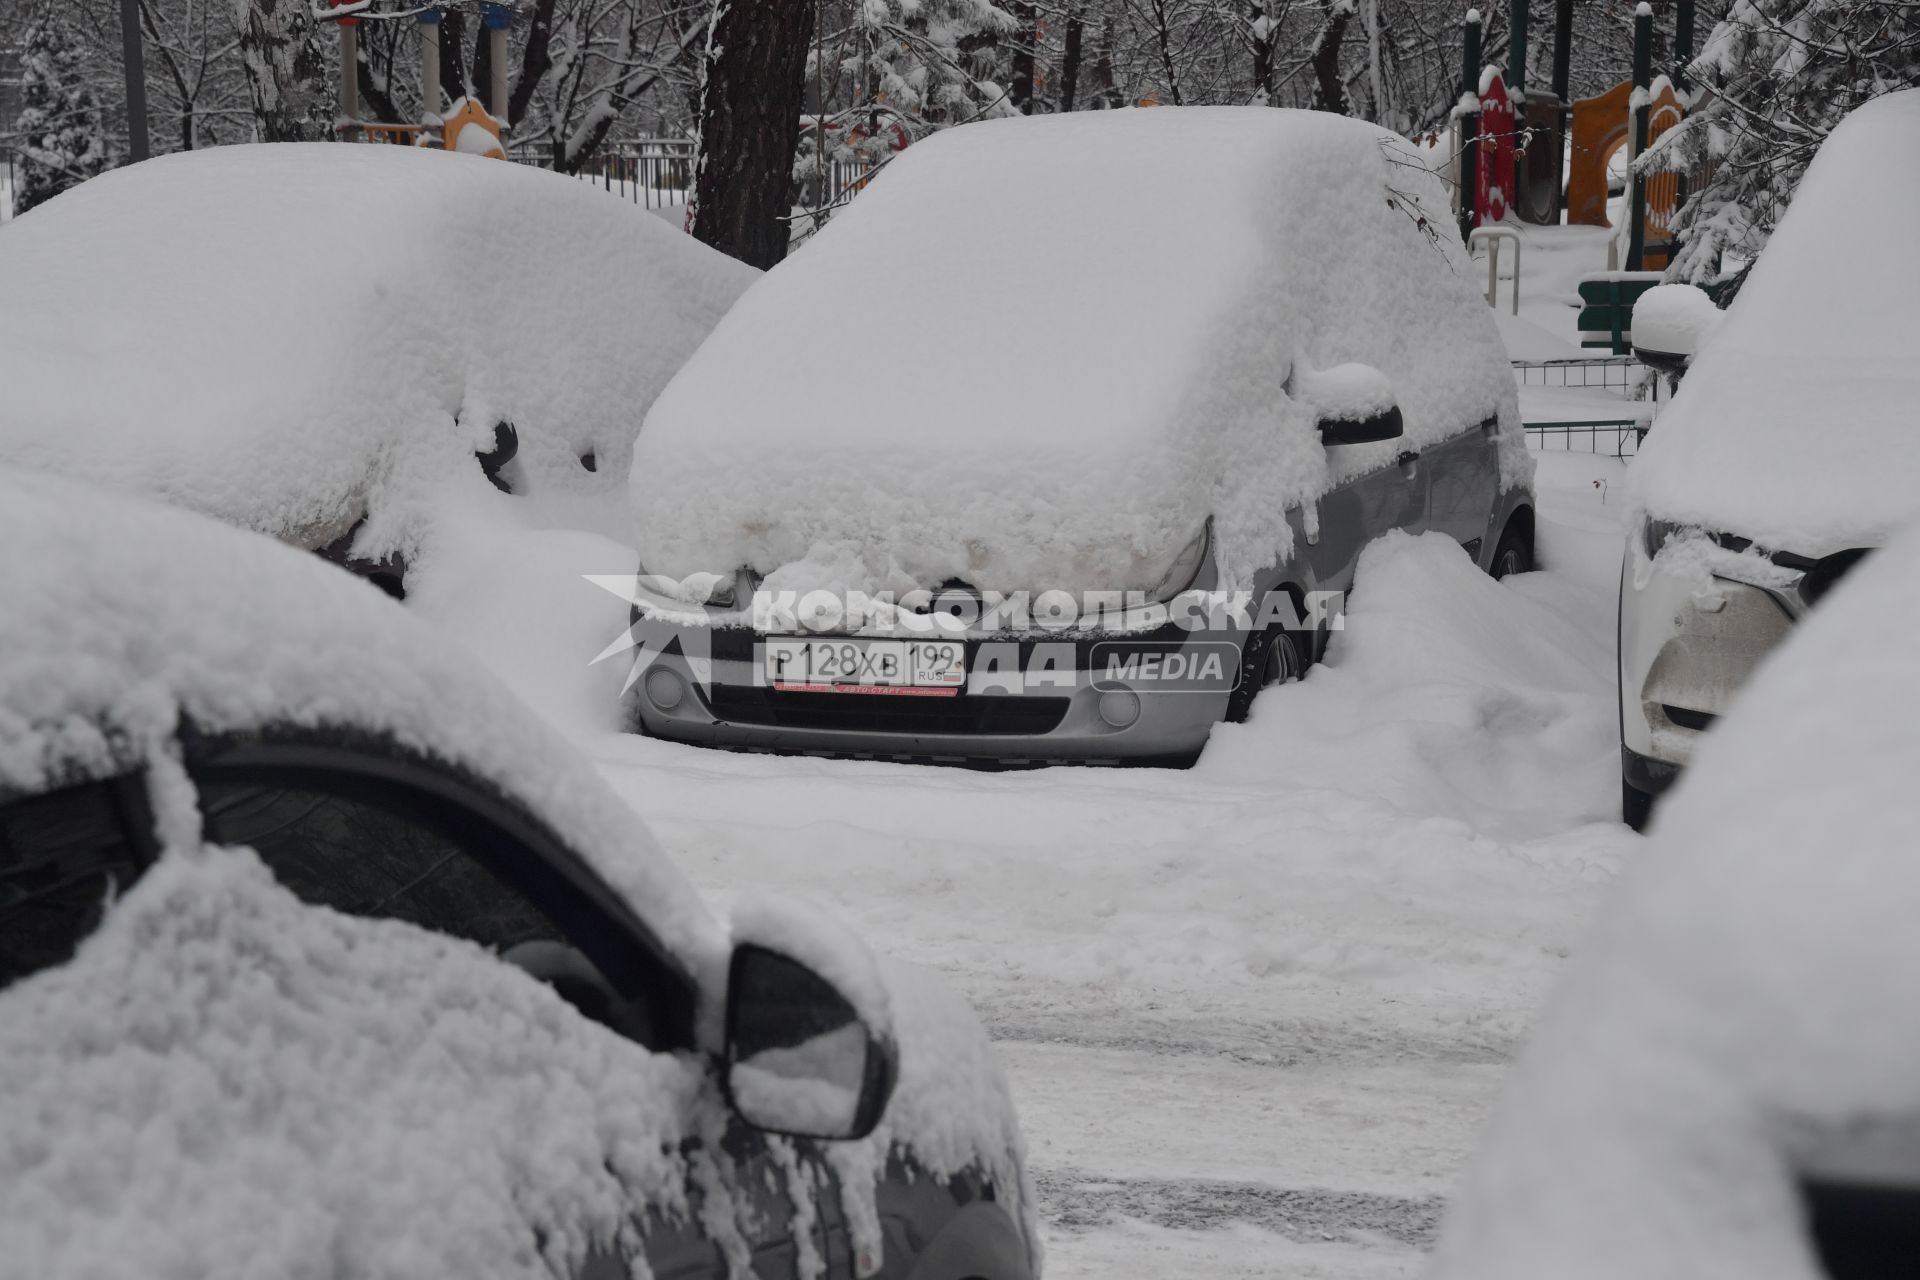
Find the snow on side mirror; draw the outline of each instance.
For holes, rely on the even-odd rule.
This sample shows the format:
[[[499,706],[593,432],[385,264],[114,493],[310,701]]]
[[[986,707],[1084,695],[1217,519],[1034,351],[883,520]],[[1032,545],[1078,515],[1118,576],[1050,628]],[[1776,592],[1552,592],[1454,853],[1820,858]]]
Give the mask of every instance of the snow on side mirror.
[[[1367,443],[1395,439],[1404,434],[1404,426],[1393,385],[1383,372],[1366,364],[1348,363],[1317,371],[1297,362],[1291,382],[1291,392],[1314,408],[1323,445],[1329,446]]]
[[[724,1087],[733,1109],[748,1123],[766,1132],[826,1140],[859,1139],[871,1133],[883,1117],[897,1077],[897,1054],[892,1041],[885,989],[873,958],[861,942],[823,918],[790,905],[754,904],[734,916],[735,943],[728,980]]]
[[[1643,364],[1669,374],[1683,371],[1720,322],[1722,314],[1705,291],[1689,284],[1668,284],[1649,289],[1635,301],[1630,322],[1633,351]]]

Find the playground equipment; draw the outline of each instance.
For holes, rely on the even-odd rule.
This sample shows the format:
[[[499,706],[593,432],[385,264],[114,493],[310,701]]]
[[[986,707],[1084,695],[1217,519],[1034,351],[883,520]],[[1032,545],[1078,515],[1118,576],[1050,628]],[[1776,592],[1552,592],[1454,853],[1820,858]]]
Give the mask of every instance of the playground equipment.
[[[1571,124],[1573,150],[1564,207],[1568,223],[1608,226],[1608,167],[1623,148],[1628,155],[1629,188],[1626,269],[1634,271],[1664,266],[1671,251],[1671,221],[1686,194],[1686,179],[1679,174],[1632,175],[1630,160],[1681,120],[1690,103],[1684,71],[1692,57],[1694,0],[1677,1],[1673,77],[1651,77],[1652,10],[1644,1],[1636,6],[1632,78],[1599,97],[1568,104],[1573,0],[1556,0],[1552,92],[1531,94],[1525,89],[1528,0],[1512,0],[1508,66],[1505,73],[1482,63],[1482,23],[1478,10],[1468,10],[1463,30],[1463,64],[1456,128],[1460,230],[1464,240],[1477,228],[1511,218],[1542,224],[1558,223],[1562,212],[1561,176]]]
[[[315,15],[336,25],[339,37],[340,93],[336,131],[343,140],[421,146],[505,158],[509,89],[508,37],[516,0],[451,0],[395,9],[378,9],[376,0],[327,0],[327,7]],[[419,23],[421,122],[410,123],[363,120],[357,72],[359,27],[363,21],[396,21],[410,19]],[[477,10],[488,36],[491,79],[484,103],[464,95],[442,109],[439,26],[446,11],[457,8]]]

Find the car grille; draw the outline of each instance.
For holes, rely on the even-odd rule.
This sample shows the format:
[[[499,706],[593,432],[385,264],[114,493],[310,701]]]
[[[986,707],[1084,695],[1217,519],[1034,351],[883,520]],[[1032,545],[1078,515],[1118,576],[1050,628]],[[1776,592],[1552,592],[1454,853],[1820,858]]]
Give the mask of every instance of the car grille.
[[[1035,735],[1050,732],[1063,721],[1071,699],[1064,697],[1006,696],[974,696],[932,697],[792,692],[760,687],[716,685],[707,690],[707,700],[714,717],[730,723],[790,728],[933,735]]]

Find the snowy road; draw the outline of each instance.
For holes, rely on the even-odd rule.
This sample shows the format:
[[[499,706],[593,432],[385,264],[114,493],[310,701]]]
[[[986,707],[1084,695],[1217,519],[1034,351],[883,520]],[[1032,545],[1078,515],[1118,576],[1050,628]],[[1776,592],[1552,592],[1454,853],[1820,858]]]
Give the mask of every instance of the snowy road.
[[[999,774],[876,763],[730,755],[635,738],[593,737],[584,745],[719,909],[746,888],[814,898],[851,923],[876,947],[942,971],[976,1003],[1013,1077],[1049,1230],[1050,1276],[1402,1276],[1414,1270],[1513,1049],[1595,901],[1637,841],[1617,824],[1616,732],[1610,660],[1619,524],[1595,479],[1619,481],[1617,462],[1563,455],[1542,468],[1544,573],[1495,585],[1441,539],[1398,539],[1372,551],[1329,661],[1300,684],[1263,698],[1250,724],[1223,727],[1195,770],[1054,770]]]

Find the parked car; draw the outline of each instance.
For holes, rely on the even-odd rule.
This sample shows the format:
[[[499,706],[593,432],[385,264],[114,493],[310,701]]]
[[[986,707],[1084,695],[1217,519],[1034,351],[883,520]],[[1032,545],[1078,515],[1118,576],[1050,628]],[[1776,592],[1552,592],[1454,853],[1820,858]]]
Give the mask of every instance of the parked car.
[[[747,894],[724,931],[626,808],[571,749],[468,660],[372,587],[263,537],[48,475],[0,470],[0,801],[0,1247],[10,1271],[46,1277],[110,1275],[888,1276],[930,1280],[1025,1280],[1039,1269],[1033,1204],[1007,1088],[972,1013],[927,974],[880,960],[823,918]]]
[[[1900,164],[1920,158],[1920,93],[1886,95],[1852,114],[1824,142],[1751,274],[1631,467],[1633,517],[1620,584],[1619,675],[1624,820],[1638,829],[1760,662],[1861,558],[1920,511],[1920,463],[1910,446],[1920,382],[1897,307],[1920,283],[1920,251],[1904,223],[1911,196]],[[1843,245],[1871,246],[1871,251],[1836,252]]]
[[[592,530],[628,541],[624,493],[634,435],[651,401],[757,272],[664,225],[641,209],[558,173],[415,148],[271,144],[181,152],[123,168],[77,186],[9,225],[0,263],[0,464],[48,469],[155,497],[318,552],[401,594],[438,535],[458,543],[457,522]]]
[[[1572,958],[1491,1120],[1463,1192],[1452,1204],[1430,1276],[1435,1280],[1611,1280],[1631,1276],[1720,1280],[1892,1280],[1920,1269],[1920,1031],[1906,1009],[1920,958],[1913,906],[1920,892],[1914,833],[1920,829],[1919,673],[1912,638],[1920,628],[1920,525],[1899,534],[1847,579],[1767,660],[1666,801],[1646,852],[1629,866],[1599,922]]]
[[[635,592],[635,728],[648,735],[719,746],[953,761],[1125,763],[1192,760],[1219,719],[1244,719],[1261,687],[1293,678],[1320,655],[1362,546],[1388,529],[1445,531],[1495,575],[1532,567],[1534,502],[1512,379],[1494,323],[1445,224],[1446,197],[1403,140],[1364,123],[1309,112],[1213,108],[999,120],[941,133],[895,158],[856,203],[745,294],[654,404],[637,444],[632,483],[644,574]]]

